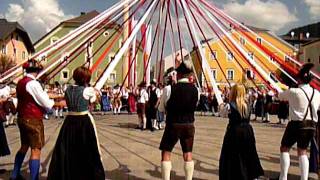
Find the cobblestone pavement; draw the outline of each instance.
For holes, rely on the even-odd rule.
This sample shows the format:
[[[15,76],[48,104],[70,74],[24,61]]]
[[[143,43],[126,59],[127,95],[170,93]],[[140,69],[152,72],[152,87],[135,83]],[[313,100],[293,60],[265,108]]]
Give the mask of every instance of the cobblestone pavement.
[[[137,120],[137,115],[96,115],[95,117],[101,146],[103,162],[107,178],[116,180],[129,179],[139,180],[146,179],[161,179],[160,160],[160,152],[158,148],[163,132],[164,131],[149,132],[151,131],[142,131],[135,129]],[[193,157],[195,162],[194,180],[211,179],[218,179],[218,166],[221,147],[227,123],[227,119],[220,118],[209,116],[196,116],[196,133]],[[279,173],[279,146],[285,125],[280,125],[276,124],[276,119],[274,116],[272,123],[267,124],[258,122],[253,122],[257,144],[257,148],[266,176],[260,179],[265,179],[277,177]],[[45,122],[45,128],[46,144],[42,151],[41,168],[41,179],[46,179],[46,176],[53,148],[60,128],[63,122],[62,120],[51,119],[43,122]],[[8,179],[10,173],[13,167],[14,156],[20,144],[18,127],[13,126],[6,129],[7,135],[11,150],[11,156],[0,157],[0,169],[7,169],[7,173],[0,175],[0,179]],[[172,155],[172,162],[173,166],[171,179],[184,180],[183,161],[180,145],[177,144]],[[299,180],[299,170],[298,159],[295,147],[291,152],[291,163],[289,180]],[[28,163],[26,158],[22,168],[23,175],[28,178]],[[315,174],[312,174],[313,179],[317,179]]]

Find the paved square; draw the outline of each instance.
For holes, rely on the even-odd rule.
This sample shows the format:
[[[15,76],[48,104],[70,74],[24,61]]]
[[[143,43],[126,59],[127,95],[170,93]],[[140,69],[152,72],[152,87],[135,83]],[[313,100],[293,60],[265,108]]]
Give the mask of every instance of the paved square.
[[[131,179],[137,180],[142,179],[161,179],[160,158],[160,152],[158,148],[163,132],[164,131],[149,132],[151,131],[142,131],[135,129],[137,120],[137,115],[106,115],[102,116],[98,115],[95,117],[100,140],[103,162],[107,178],[116,180]],[[226,119],[209,116],[196,116],[196,133],[193,157],[195,162],[194,180],[203,179],[218,179],[218,170],[219,158],[224,135],[228,120]],[[273,124],[265,124],[257,122],[252,124],[254,128],[259,156],[266,175],[265,179],[278,176],[279,172],[279,145],[285,126],[275,124],[276,117]],[[56,139],[63,121],[53,119],[45,121],[45,128],[46,144],[42,152],[41,167],[41,179],[46,179],[50,159]],[[14,156],[20,145],[19,132],[17,126],[6,129],[8,139],[12,155],[0,158],[0,169],[4,168],[8,170],[6,174],[0,175],[0,179],[8,179],[10,172],[13,168]],[[172,162],[173,166],[171,179],[184,180],[183,162],[181,149],[178,143],[172,155]],[[300,179],[299,172],[298,158],[296,154],[296,147],[291,153],[291,165],[288,178],[291,180],[296,180]],[[22,168],[23,175],[28,178],[28,160],[26,158]],[[317,179],[315,174],[312,174],[313,179]]]

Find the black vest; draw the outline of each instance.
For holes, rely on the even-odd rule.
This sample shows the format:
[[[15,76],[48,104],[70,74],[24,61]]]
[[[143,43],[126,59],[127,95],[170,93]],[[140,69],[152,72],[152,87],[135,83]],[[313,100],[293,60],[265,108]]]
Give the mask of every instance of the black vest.
[[[152,88],[150,88],[149,91],[149,104],[154,107],[157,103],[158,99],[156,92],[157,88],[156,87],[153,91]]]
[[[167,114],[167,118],[166,120],[168,124],[179,123],[193,123],[195,120],[194,116],[194,112],[195,112],[198,100],[198,91],[196,87],[193,84],[189,83],[178,83],[175,85],[171,86],[171,94],[166,107]]]

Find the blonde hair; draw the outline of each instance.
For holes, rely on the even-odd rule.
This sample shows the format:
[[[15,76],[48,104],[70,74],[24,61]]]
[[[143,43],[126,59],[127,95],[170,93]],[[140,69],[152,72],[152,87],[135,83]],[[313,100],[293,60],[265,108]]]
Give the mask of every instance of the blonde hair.
[[[244,86],[236,84],[231,89],[230,95],[229,98],[230,102],[235,102],[236,104],[236,106],[242,118],[246,116],[248,113],[248,107],[246,101],[246,90]]]

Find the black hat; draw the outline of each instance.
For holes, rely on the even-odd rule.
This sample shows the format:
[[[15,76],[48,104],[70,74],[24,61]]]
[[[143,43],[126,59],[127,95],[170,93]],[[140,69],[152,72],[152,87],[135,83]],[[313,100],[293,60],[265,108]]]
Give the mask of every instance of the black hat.
[[[171,75],[171,73],[175,71],[175,68],[174,67],[170,67],[169,70],[168,68],[164,75],[166,77]]]
[[[29,73],[36,72],[40,72],[43,68],[43,66],[38,61],[34,59],[31,59],[29,60],[25,63],[23,65],[23,70],[24,68],[27,72],[27,73],[31,72]]]
[[[156,85],[157,83],[155,79],[154,79],[149,83],[152,85]]]
[[[114,89],[116,89],[120,87],[119,84],[116,84],[114,87]]]
[[[183,75],[187,75],[192,73],[193,71],[192,66],[192,62],[189,60],[185,60],[178,66],[180,67],[176,68],[177,75],[178,74]]]
[[[146,82],[142,82],[137,86],[142,87],[146,87]]]
[[[311,70],[314,66],[314,64],[312,63],[307,63],[303,65],[298,74],[298,76],[303,83],[310,83],[310,82],[312,79],[312,75],[310,71],[311,71]]]

